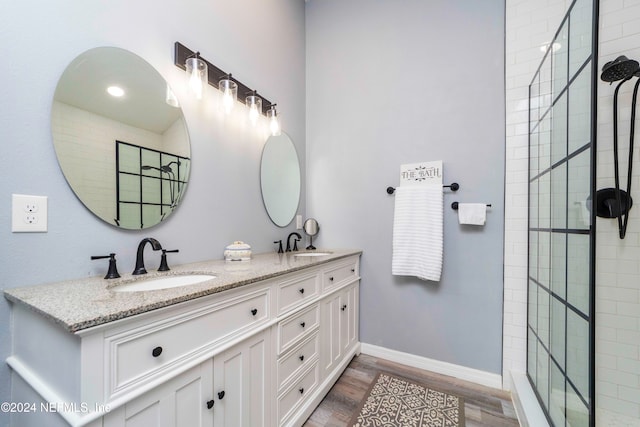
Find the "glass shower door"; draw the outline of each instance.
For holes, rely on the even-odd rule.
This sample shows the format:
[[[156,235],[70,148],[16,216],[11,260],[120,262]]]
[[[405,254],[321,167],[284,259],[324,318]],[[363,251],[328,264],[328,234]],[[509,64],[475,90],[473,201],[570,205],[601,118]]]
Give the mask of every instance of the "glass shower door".
[[[594,93],[594,11],[596,6],[592,0],[576,0],[572,4],[530,85],[529,102],[529,254],[527,355],[527,375],[550,422],[553,426],[594,426],[593,387],[594,369],[592,345],[594,341],[593,313],[594,265],[594,217],[591,207],[594,184],[595,122]]]

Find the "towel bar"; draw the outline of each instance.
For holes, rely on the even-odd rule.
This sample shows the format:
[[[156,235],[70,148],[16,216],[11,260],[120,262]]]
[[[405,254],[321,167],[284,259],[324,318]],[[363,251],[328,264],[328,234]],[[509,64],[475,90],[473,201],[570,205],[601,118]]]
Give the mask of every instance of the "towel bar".
[[[458,202],[456,201],[454,202],[452,202],[451,207],[454,210],[458,210]],[[488,207],[489,207],[493,206],[490,204],[485,205]]]
[[[454,182],[455,183],[453,183],[449,185],[443,185],[443,188],[449,188],[453,191],[457,191],[460,187],[459,184]],[[393,187],[387,187],[386,192],[390,195],[394,193],[395,192],[395,188]]]

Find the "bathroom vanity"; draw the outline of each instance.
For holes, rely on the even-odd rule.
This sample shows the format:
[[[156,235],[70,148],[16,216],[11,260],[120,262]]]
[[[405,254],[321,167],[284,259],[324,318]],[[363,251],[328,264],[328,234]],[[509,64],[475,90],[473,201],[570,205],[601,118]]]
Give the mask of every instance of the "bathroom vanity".
[[[336,250],[320,256],[298,253],[257,255],[249,262],[211,261],[177,267],[166,273],[148,273],[149,277],[199,275],[207,274],[216,277],[196,284],[148,291],[123,291],[117,287],[130,285],[142,279],[131,276],[110,280],[97,278],[6,290],[5,295],[12,305],[13,351],[7,362],[12,370],[12,402],[16,409],[11,418],[13,426],[174,426],[178,427],[213,426],[298,426],[304,422],[338,378],[359,349],[358,322],[359,268],[360,250]]]

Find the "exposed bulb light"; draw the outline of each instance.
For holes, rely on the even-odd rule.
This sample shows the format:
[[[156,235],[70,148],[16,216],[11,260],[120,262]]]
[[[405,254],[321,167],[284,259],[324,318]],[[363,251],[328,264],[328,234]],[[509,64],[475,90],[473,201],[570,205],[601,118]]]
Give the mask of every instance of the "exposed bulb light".
[[[262,99],[257,95],[256,91],[253,91],[252,94],[247,96],[245,100],[245,103],[249,109],[248,116],[251,125],[255,127],[257,125],[258,119],[262,111]]]
[[[179,104],[178,100],[169,85],[167,85],[166,88],[166,93],[165,102],[169,105],[176,108],[179,108]]]
[[[269,131],[272,136],[279,136],[281,133],[281,128],[279,120],[275,106],[277,104],[272,104],[266,114],[269,122]]]
[[[199,52],[196,52],[194,56],[186,58],[185,65],[187,76],[187,83],[190,91],[195,95],[198,100],[202,99],[204,88],[208,82],[208,69],[207,65],[199,56]]]
[[[231,74],[219,80],[219,89],[222,93],[222,106],[225,113],[229,114],[232,110],[234,106],[237,99],[237,92],[238,86],[231,78]]]
[[[119,98],[120,97],[124,96],[125,92],[121,87],[117,86],[109,86],[107,89],[107,91],[111,96]]]

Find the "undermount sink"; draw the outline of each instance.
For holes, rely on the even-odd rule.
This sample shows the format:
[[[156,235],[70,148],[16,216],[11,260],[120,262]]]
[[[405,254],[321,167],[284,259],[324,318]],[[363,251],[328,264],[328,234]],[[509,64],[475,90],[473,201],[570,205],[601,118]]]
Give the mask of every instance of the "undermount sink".
[[[163,277],[159,277],[139,280],[125,285],[115,286],[110,289],[116,292],[130,292],[145,291],[165,289],[191,285],[214,279],[217,276],[206,274],[191,274],[187,275],[176,275]]]
[[[296,257],[309,257],[326,256],[331,254],[331,252],[300,252],[302,253],[297,253],[293,255]]]

